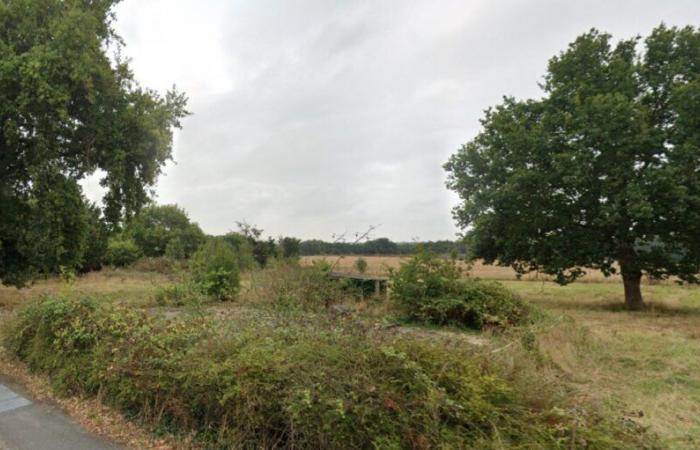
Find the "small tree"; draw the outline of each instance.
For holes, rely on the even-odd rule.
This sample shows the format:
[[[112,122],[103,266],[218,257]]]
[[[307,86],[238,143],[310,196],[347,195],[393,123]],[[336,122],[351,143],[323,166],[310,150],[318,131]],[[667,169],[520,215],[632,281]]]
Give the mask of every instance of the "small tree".
[[[275,242],[271,237],[265,240],[262,237],[263,230],[253,225],[249,224],[245,221],[237,222],[240,232],[248,241],[252,248],[254,258],[261,267],[265,267],[269,258],[273,258],[277,256],[277,246]]]
[[[480,134],[451,157],[445,167],[449,174],[448,187],[456,191],[464,202],[453,211],[459,225],[467,231],[471,255],[486,262],[512,266],[519,273],[536,270],[554,275],[557,282],[567,283],[583,275],[583,268],[599,269],[607,276],[621,270],[627,307],[638,309],[644,305],[639,284],[643,274],[656,278],[675,276],[689,282],[697,282],[700,269],[700,146],[700,32],[692,27],[670,28],[661,25],[645,41],[645,51],[637,52],[638,39],[622,40],[613,46],[610,36],[593,30],[577,38],[566,51],[551,59],[543,86],[544,96],[538,100],[518,101],[507,97],[501,105],[486,111]]]
[[[191,264],[193,281],[197,284],[203,293],[213,296],[221,300],[231,299],[239,287],[239,271],[237,258],[232,247],[221,238],[211,238],[193,255]]]
[[[234,232],[229,232],[221,238],[230,245],[231,245],[234,250],[238,260],[239,269],[242,271],[250,270],[255,266],[256,262],[253,256],[253,249],[249,241],[242,234]]]
[[[281,237],[279,240],[279,252],[281,257],[287,259],[298,259],[300,254],[300,240],[292,237]]]

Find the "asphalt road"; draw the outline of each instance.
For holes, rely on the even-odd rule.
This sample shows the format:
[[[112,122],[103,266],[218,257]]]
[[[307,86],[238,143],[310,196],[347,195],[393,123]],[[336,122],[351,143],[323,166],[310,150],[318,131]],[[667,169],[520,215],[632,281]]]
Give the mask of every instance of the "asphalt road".
[[[121,448],[101,438],[88,433],[57,408],[49,404],[32,401],[19,387],[0,378],[0,449],[5,450],[117,450]]]

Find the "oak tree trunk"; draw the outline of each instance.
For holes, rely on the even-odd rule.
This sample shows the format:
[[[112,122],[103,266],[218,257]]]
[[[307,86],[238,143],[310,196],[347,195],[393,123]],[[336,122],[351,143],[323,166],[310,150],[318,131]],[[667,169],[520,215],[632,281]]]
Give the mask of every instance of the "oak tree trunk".
[[[626,267],[622,264],[622,275],[624,287],[625,299],[625,304],[628,309],[635,310],[640,310],[644,308],[644,303],[641,291],[641,282],[642,274],[639,269]]]

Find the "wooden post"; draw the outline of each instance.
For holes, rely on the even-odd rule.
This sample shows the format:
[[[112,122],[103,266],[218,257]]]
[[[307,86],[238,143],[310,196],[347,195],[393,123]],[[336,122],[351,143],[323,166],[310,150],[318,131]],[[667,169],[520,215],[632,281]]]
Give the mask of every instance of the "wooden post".
[[[375,296],[379,299],[381,295],[381,291],[380,280],[375,280]]]

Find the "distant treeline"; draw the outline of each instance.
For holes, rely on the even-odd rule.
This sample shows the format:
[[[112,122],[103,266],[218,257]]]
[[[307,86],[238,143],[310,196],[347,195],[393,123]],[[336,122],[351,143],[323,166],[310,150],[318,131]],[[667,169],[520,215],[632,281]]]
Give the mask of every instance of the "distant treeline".
[[[427,251],[442,254],[455,254],[462,255],[466,253],[466,247],[462,241],[451,241],[447,240],[418,242],[394,242],[386,238],[380,238],[358,243],[336,242],[327,242],[320,240],[306,240],[301,242],[300,247],[300,251],[301,255],[406,255],[415,253],[421,248]]]

